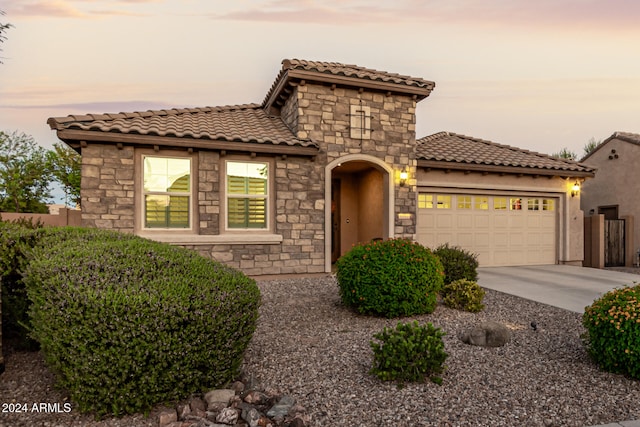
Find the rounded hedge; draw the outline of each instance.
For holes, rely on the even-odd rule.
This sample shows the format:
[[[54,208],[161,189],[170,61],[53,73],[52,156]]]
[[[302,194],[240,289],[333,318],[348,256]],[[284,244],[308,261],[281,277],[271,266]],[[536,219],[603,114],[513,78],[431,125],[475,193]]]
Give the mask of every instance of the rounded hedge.
[[[587,307],[583,315],[582,322],[586,330],[583,339],[589,354],[593,361],[605,371],[627,375],[632,378],[640,379],[640,285],[636,285],[613,290],[607,293]]]
[[[482,302],[485,295],[485,290],[474,281],[463,279],[461,279],[444,285],[440,293],[445,306],[452,308],[470,312],[478,312],[484,310],[484,305]]]
[[[477,255],[473,254],[462,248],[457,246],[451,246],[447,243],[436,248],[433,252],[440,260],[444,268],[444,283],[450,283],[458,280],[465,279],[471,281],[477,280],[477,270],[478,266]]]
[[[415,242],[405,239],[391,239],[383,241],[376,241],[355,246],[337,261],[337,278],[343,304],[356,309],[360,313],[390,317],[408,316],[433,312],[436,306],[437,295],[443,283],[443,268],[437,257],[432,254],[430,250]]]
[[[254,280],[237,271],[188,250],[129,236],[99,231],[68,231],[64,238],[52,238],[38,250],[24,271],[24,281],[32,304],[29,312],[33,336],[40,344],[46,360],[81,411],[94,411],[99,415],[108,413],[116,415],[145,411],[157,403],[185,398],[193,393],[224,385],[238,376],[243,357],[257,323],[260,294]]]

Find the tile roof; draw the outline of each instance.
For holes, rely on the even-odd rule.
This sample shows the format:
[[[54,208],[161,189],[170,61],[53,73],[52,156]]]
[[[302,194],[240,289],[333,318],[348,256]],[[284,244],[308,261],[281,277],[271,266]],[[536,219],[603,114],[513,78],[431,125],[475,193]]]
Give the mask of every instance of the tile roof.
[[[282,80],[288,72],[298,70],[315,74],[319,77],[323,76],[326,78],[347,78],[359,80],[367,82],[386,84],[391,84],[406,88],[414,93],[420,93],[422,98],[428,96],[431,91],[435,86],[435,82],[419,78],[361,67],[356,65],[333,62],[314,61],[295,59],[284,59],[282,62],[282,68],[265,98],[263,105],[266,105],[272,96],[278,89]]]
[[[298,139],[284,123],[280,117],[268,116],[259,104],[196,108],[188,108],[112,114],[91,114],[49,118],[48,123],[53,130],[76,130],[169,137],[217,140],[238,142],[309,147],[318,148],[316,144],[308,140]]]
[[[463,135],[447,132],[440,132],[417,140],[417,160],[442,162],[444,164],[455,165],[459,168],[471,165],[484,167],[488,170],[495,167],[519,168],[522,173],[535,173],[539,171],[556,172],[560,175],[567,173],[572,175],[577,174],[592,175],[593,169],[574,161],[555,158],[548,155],[517,148]]]
[[[624,132],[616,131],[609,137],[597,145],[596,148],[584,156],[581,160],[581,162],[585,161],[598,151],[610,141],[615,139],[637,145],[640,145],[640,134],[636,133]]]

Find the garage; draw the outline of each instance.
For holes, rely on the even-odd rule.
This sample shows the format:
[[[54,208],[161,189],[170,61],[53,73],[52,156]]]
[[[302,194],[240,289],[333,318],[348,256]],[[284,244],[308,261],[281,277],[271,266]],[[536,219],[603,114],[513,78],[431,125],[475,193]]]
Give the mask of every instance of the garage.
[[[465,194],[443,193],[421,191],[418,195],[417,230],[417,240],[423,245],[433,248],[445,243],[461,247],[478,255],[478,260],[481,266],[506,266],[556,264],[558,260],[557,247],[558,237],[558,206],[559,201],[558,197],[523,195],[516,193],[492,194]]]

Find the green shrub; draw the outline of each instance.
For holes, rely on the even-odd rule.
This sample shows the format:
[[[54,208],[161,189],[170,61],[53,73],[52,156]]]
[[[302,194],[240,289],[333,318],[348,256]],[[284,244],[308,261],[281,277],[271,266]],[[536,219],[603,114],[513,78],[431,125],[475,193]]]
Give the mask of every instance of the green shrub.
[[[444,268],[444,283],[446,284],[457,280],[464,279],[471,281],[477,281],[477,269],[478,265],[477,256],[457,246],[451,246],[444,244],[435,249],[433,253],[439,258]]]
[[[30,311],[33,337],[39,341],[47,363],[57,375],[59,384],[70,392],[71,397],[81,411],[94,411],[99,415],[109,413],[117,415],[145,411],[156,403],[182,399],[193,393],[223,385],[238,376],[244,352],[256,327],[260,295],[254,280],[235,270],[200,256],[195,252],[138,238],[95,230],[64,230],[62,236],[45,236],[24,272],[24,280],[32,305]]]
[[[484,310],[484,305],[482,302],[486,292],[474,281],[464,279],[460,279],[444,285],[441,291],[443,302],[447,307],[472,312],[478,312]]]
[[[445,369],[444,362],[448,356],[444,348],[442,337],[446,334],[429,323],[425,326],[419,326],[417,321],[410,323],[398,323],[396,329],[384,328],[384,331],[373,336],[382,343],[371,341],[370,344],[374,353],[374,367],[369,371],[383,381],[396,380],[401,384],[405,382],[422,382],[428,377],[434,382],[441,384],[443,379],[439,376]]]
[[[391,317],[406,316],[429,313],[435,309],[438,292],[442,285],[443,270],[439,260],[426,248],[415,242],[404,239],[391,239],[384,241],[376,241],[356,246],[337,261],[337,278],[343,303],[361,313]]]
[[[2,307],[2,336],[10,340],[15,348],[22,350],[37,350],[37,343],[28,337],[28,313],[29,303],[21,276],[20,271],[25,262],[26,254],[34,245],[36,240],[34,228],[27,223],[5,222],[0,220],[0,275]]]
[[[636,379],[640,379],[640,285],[636,285],[613,290],[607,293],[587,307],[583,315],[582,322],[586,330],[583,339],[589,354],[593,361],[606,371],[623,374]]]

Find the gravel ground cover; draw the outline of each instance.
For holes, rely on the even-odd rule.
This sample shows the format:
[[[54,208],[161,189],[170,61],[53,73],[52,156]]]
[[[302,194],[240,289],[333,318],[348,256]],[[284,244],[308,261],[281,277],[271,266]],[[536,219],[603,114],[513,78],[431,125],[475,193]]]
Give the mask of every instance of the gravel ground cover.
[[[583,330],[579,314],[490,290],[486,291],[485,310],[479,313],[467,313],[439,306],[433,314],[401,319],[381,319],[355,314],[341,305],[335,277],[328,276],[315,278],[259,281],[263,299],[258,327],[245,358],[244,373],[263,388],[274,388],[294,396],[312,417],[312,426],[587,426],[640,418],[640,382],[600,371],[588,358],[580,339]],[[385,326],[394,327],[399,320],[433,324],[446,332],[445,347],[449,355],[442,386],[431,383],[407,384],[401,389],[394,383],[384,383],[368,373],[374,358],[369,343]],[[65,394],[53,388],[53,377],[45,368],[39,353],[11,353],[5,356],[7,371],[0,376],[0,404],[16,403],[59,402],[64,410]],[[157,425],[156,408],[147,419],[141,415],[97,421],[78,412],[0,413],[0,427],[43,426],[144,427]],[[463,344],[457,337],[465,330],[486,319],[505,323],[513,332],[512,341],[502,348],[482,348]],[[537,323],[537,332],[530,327],[532,320]]]

